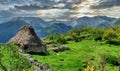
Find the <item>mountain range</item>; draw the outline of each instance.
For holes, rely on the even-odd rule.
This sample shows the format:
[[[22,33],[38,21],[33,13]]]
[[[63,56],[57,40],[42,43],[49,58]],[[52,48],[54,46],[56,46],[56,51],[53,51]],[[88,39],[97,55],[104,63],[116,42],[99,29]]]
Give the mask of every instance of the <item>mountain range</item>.
[[[48,35],[48,31],[49,31],[53,34],[58,33],[64,33],[72,29],[72,27],[64,24],[65,23],[59,23],[59,22],[52,24],[52,22],[46,22],[39,18],[31,17],[20,17],[18,18],[14,18],[11,20],[7,22],[3,23],[0,24],[0,31],[1,29],[0,34],[0,42],[3,43],[7,42],[8,40],[14,36],[15,36],[15,34],[19,31],[20,27],[24,26],[25,25],[31,25],[34,29],[38,36],[42,38]]]
[[[34,29],[38,36],[42,38],[47,36],[49,31],[50,32],[53,34],[60,33],[64,33],[74,28],[79,28],[83,26],[88,26],[97,28],[98,27],[102,27],[102,26],[107,28],[107,27],[111,26],[115,26],[119,24],[120,24],[120,19],[103,16],[96,16],[94,17],[83,17],[76,19],[70,19],[67,21],[55,21],[57,20],[49,21],[45,21],[38,17],[20,17],[14,18],[9,21],[7,21],[3,23],[0,24],[0,41],[1,43],[5,43],[6,42],[18,32],[20,28],[21,27],[25,25],[29,25],[33,26]]]

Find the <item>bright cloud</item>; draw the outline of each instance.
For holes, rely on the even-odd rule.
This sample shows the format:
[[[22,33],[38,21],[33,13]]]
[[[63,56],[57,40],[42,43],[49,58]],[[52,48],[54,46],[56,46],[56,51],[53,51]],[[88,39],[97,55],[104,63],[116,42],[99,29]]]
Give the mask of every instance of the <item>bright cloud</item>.
[[[68,13],[69,11],[68,9],[47,9],[47,10],[38,10],[38,11],[36,11],[37,16],[38,16],[46,20],[58,19],[57,18],[60,19],[61,17],[62,19],[68,18],[70,16],[68,15],[69,13]],[[68,13],[68,14],[67,13]]]
[[[61,20],[66,20],[72,18],[78,18],[84,16],[92,16],[101,15],[113,17],[120,17],[120,0],[0,0],[0,15],[2,14],[1,12],[3,11],[7,11],[11,10],[10,11],[9,13],[7,12],[7,14],[3,15],[1,16],[5,16],[10,13],[12,13],[15,17],[24,16],[32,16],[30,17],[35,16],[40,17],[45,20],[52,20],[56,19]]]

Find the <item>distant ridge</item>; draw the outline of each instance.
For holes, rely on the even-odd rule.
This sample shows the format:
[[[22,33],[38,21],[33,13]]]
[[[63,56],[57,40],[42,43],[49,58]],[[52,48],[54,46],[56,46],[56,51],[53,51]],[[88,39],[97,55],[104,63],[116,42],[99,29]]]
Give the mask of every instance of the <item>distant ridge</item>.
[[[75,27],[78,27],[78,28],[82,26],[99,27],[103,26],[103,27],[108,27],[115,24],[112,23],[114,20],[116,20],[116,18],[107,17],[107,16],[95,16],[95,17],[86,17],[87,16],[79,18],[76,20],[77,21],[77,24],[75,25]],[[106,26],[105,24],[109,24]],[[102,24],[102,25],[101,24]],[[104,25],[103,25],[104,24]]]
[[[18,32],[19,28],[25,25],[29,25],[24,21],[20,20],[14,20],[1,24],[0,25],[0,31],[1,29],[0,34],[0,42],[6,43],[4,42],[6,42]]]
[[[67,21],[59,21],[55,20],[51,21],[45,21],[40,18],[36,17],[20,17],[14,18],[11,20],[7,22],[3,23],[0,24],[0,30],[3,30],[1,31],[0,32],[0,42],[2,43],[7,42],[10,38],[14,36],[20,27],[24,25],[28,25],[28,24],[32,26],[35,30],[35,31],[39,37],[46,37],[48,35],[48,31],[52,33],[52,34],[59,33],[64,33],[72,29],[73,28],[79,28],[83,26],[88,26],[97,28],[100,27],[106,27],[106,28],[110,26],[116,26],[120,24],[120,19],[110,17],[102,16],[88,17],[84,16],[86,17],[82,17],[77,19],[71,19]]]

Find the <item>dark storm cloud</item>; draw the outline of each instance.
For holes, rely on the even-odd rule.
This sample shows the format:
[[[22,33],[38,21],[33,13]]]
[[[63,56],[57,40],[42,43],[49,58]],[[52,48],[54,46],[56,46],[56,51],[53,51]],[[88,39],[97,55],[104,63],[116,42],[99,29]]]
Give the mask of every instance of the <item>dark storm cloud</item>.
[[[68,19],[72,17],[73,19],[73,17],[78,18],[78,17],[87,16],[100,15],[115,16],[113,17],[119,16],[118,13],[119,13],[120,5],[120,0],[0,0],[0,11],[4,11],[2,10],[8,11],[6,14],[5,12],[4,15],[0,15],[0,17],[4,16],[8,17],[9,16],[10,17],[15,17],[26,16],[34,17],[35,16],[39,17],[43,19],[53,20],[54,19]],[[12,16],[10,15],[10,16],[9,15],[10,12],[10,14],[12,13]],[[109,10],[113,10],[111,11],[109,13]],[[112,6],[116,6],[115,8]],[[4,13],[2,13],[0,13],[2,14]]]
[[[16,9],[23,10],[34,10],[45,9],[49,9],[51,7],[47,6],[43,6],[33,5],[31,4],[29,5],[17,6],[16,5],[14,6]]]
[[[60,8],[66,9],[64,8],[71,9],[74,4],[78,4],[81,3],[81,0],[35,0],[30,2],[32,2],[31,4],[29,1],[27,5],[15,5],[16,10],[17,9],[26,10],[33,10],[46,9],[50,9],[53,8],[51,9],[56,8],[60,9],[58,8],[62,9]],[[59,4],[62,4],[66,6],[61,7]],[[59,5],[59,6],[56,7],[55,5]]]
[[[98,9],[101,8],[109,8],[115,6],[120,6],[120,0],[100,0],[99,2],[91,6],[91,8],[97,9],[98,7]]]
[[[21,4],[32,3],[34,1],[30,0],[0,0],[0,4],[6,5],[15,4]]]

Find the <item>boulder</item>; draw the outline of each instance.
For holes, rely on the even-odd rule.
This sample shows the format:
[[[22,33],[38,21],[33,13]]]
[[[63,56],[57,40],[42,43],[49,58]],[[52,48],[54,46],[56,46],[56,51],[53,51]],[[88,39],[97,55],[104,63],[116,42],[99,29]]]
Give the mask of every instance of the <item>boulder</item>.
[[[66,46],[56,46],[51,49],[55,52],[61,52],[66,50],[70,50],[71,49]]]

